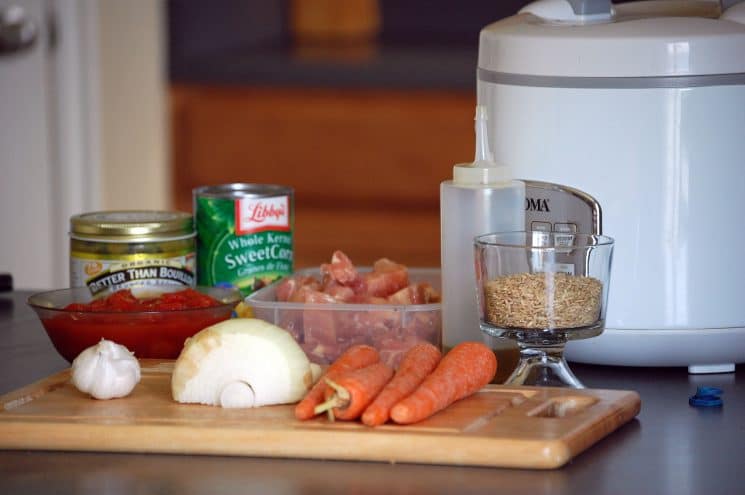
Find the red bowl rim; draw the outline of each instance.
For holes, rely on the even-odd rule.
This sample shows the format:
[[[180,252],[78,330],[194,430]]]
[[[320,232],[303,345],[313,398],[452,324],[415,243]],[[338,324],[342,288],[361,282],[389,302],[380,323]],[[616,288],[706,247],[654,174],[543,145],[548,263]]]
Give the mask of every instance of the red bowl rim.
[[[68,310],[58,307],[52,307],[41,304],[34,301],[47,296],[68,292],[82,291],[85,287],[58,289],[35,293],[28,297],[26,303],[35,310],[42,310],[60,314],[103,315],[141,315],[182,314],[187,314],[200,311],[205,311],[232,308],[244,299],[240,291],[236,288],[197,286],[192,288],[212,297],[221,302],[220,305],[214,306],[173,310],[147,311],[90,311]],[[165,286],[169,289],[178,288],[184,289],[187,287],[169,286]],[[215,295],[216,291],[221,295]],[[225,298],[231,298],[227,302]]]

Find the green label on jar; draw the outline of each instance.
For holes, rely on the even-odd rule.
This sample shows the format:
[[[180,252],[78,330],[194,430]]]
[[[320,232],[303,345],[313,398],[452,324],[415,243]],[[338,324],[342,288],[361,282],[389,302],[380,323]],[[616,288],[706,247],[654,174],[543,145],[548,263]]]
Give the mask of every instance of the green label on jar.
[[[284,276],[292,273],[293,267],[292,212],[290,195],[264,198],[220,198],[196,197],[195,207],[198,237],[197,247],[198,285],[232,285],[238,287],[245,296]]]

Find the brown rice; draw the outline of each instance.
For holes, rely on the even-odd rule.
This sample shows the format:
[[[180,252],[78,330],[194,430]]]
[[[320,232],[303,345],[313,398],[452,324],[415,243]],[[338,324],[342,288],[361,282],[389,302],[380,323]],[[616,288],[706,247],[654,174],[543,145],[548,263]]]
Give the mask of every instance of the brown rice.
[[[492,325],[503,328],[547,329],[552,328],[574,328],[587,326],[596,322],[600,316],[602,289],[602,282],[592,277],[576,276],[558,272],[546,272],[544,273],[522,273],[498,277],[485,283],[484,291],[486,320]]]

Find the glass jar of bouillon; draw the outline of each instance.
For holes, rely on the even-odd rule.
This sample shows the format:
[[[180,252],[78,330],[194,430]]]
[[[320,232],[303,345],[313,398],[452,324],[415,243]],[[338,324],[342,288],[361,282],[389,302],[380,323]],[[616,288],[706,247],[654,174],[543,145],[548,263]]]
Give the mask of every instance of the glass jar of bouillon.
[[[192,214],[181,212],[133,210],[129,211],[106,211],[81,214],[71,217],[70,242],[70,286],[75,287],[87,286],[93,295],[125,288],[170,285],[195,286],[196,249],[195,230]]]

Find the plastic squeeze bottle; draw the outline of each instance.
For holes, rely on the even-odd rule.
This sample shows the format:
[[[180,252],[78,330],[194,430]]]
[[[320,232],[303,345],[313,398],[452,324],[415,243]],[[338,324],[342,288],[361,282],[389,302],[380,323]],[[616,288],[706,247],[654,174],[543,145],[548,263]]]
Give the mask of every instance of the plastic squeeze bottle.
[[[482,341],[476,295],[477,294],[474,253],[474,238],[482,234],[495,232],[520,231],[525,229],[525,185],[522,181],[513,180],[510,169],[506,165],[495,163],[488,144],[486,106],[476,106],[475,126],[476,144],[474,163],[457,163],[453,168],[453,180],[441,182],[440,195],[442,304],[442,342],[445,352],[462,341]]]

